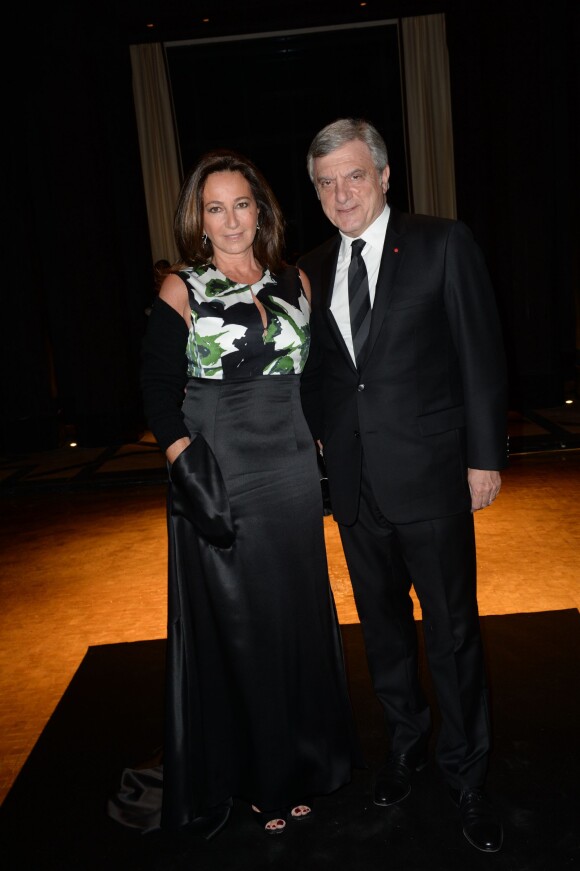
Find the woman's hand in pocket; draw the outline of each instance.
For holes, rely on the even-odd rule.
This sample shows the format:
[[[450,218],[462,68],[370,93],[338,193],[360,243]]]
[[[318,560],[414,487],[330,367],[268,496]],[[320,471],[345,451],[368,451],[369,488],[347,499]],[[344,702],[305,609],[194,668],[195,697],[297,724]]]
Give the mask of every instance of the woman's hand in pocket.
[[[169,463],[173,464],[177,458],[189,445],[191,441],[188,437],[184,437],[177,440],[168,447],[166,451],[166,457]]]

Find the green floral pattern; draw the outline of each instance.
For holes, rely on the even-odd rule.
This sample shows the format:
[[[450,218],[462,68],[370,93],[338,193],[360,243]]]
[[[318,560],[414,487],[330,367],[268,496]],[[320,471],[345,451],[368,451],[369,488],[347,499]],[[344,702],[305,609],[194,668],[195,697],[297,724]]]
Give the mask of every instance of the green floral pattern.
[[[310,342],[310,308],[295,268],[288,267],[275,277],[266,269],[260,280],[251,286],[236,283],[225,276],[211,264],[179,272],[188,289],[191,312],[191,323],[187,344],[188,376],[217,379],[254,377],[262,375],[301,374],[306,361]],[[267,316],[267,325],[265,329],[260,312],[254,302],[252,294],[261,302]]]

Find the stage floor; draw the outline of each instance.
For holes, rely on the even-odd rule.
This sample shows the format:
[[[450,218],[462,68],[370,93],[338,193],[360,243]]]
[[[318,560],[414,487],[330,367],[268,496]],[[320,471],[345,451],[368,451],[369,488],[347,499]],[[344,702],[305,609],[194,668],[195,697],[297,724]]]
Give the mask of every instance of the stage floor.
[[[138,444],[103,449],[65,448],[37,457],[4,458],[0,508],[0,593],[2,600],[0,619],[0,799],[2,802],[90,646],[165,638],[166,586],[165,469],[163,457],[148,434]],[[512,465],[503,474],[502,492],[493,506],[475,515],[478,549],[480,614],[496,615],[580,608],[580,447],[562,446],[574,443],[576,422],[572,414],[566,420],[570,433],[557,446],[540,448],[528,440],[548,436],[530,433],[512,437]],[[331,580],[341,625],[358,622],[336,524],[330,515],[324,519]],[[527,451],[513,452],[515,438],[528,439]],[[561,415],[553,426],[563,428]],[[525,420],[510,423],[525,428]],[[415,600],[417,620],[421,616]]]

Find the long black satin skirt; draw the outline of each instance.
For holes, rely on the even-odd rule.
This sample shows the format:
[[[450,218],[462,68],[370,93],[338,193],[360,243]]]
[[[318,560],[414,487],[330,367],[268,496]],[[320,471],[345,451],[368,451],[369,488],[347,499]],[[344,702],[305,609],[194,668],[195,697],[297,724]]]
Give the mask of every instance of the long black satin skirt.
[[[189,380],[183,409],[188,430],[206,444],[219,470],[211,469],[212,487],[221,473],[234,541],[220,547],[199,530],[208,528],[183,512],[183,492],[177,492],[177,475],[168,488],[169,575],[166,716],[163,756],[162,827],[179,828],[238,797],[265,810],[289,806],[313,796],[328,794],[350,781],[352,767],[362,765],[347,690],[340,631],[329,581],[325,550],[322,497],[315,448],[301,409],[298,377],[273,375],[250,380],[213,382],[203,379]],[[179,474],[179,488],[189,476]],[[223,492],[217,500],[223,515]]]

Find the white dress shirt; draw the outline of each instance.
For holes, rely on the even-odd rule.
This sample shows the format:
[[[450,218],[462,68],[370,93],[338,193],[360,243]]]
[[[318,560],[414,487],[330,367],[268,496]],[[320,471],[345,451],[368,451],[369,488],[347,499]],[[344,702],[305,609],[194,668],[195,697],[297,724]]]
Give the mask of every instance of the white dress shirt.
[[[354,353],[351,330],[348,291],[348,271],[351,259],[351,245],[354,239],[345,235],[341,232],[342,239],[337,264],[334,287],[330,309],[354,362]],[[382,255],[390,211],[389,206],[385,204],[384,210],[366,230],[362,235],[355,238],[361,238],[366,242],[362,254],[367,269],[371,307],[374,301],[378,273]]]

